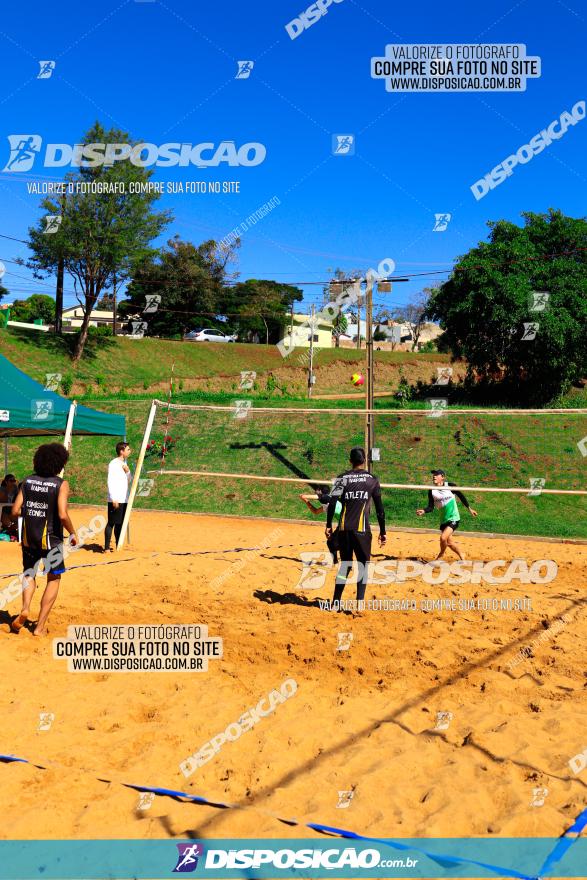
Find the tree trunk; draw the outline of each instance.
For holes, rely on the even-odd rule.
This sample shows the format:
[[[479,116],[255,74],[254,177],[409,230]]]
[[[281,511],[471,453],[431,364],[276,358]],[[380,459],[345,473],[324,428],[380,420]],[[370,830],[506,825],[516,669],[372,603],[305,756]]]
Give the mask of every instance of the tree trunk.
[[[64,280],[64,260],[60,259],[58,263],[56,292],[55,315],[54,332],[60,336],[62,332],[63,294]]]
[[[86,289],[84,315],[80,332],[72,359],[74,364],[78,363],[82,356],[88,335],[91,313],[98,298],[98,294],[94,292],[94,281],[92,280],[88,285]]]
[[[81,358],[87,340],[91,310],[85,312],[80,330],[80,334],[78,338],[72,360],[74,364],[77,364]]]
[[[117,334],[117,297],[116,280],[116,276],[114,276],[113,295],[113,322],[112,331],[114,338]]]

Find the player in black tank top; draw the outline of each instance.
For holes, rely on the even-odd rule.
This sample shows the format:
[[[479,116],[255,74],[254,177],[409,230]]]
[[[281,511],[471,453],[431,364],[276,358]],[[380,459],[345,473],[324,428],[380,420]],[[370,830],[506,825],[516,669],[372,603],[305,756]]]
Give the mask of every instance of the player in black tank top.
[[[22,516],[23,520],[22,545],[28,548],[50,550],[63,542],[63,526],[59,517],[58,506],[58,495],[64,481],[60,476],[42,477],[35,474],[24,479],[21,485],[23,500]]]
[[[331,498],[328,510],[326,535],[328,539],[332,531],[332,519],[337,500],[342,504],[339,525],[339,549],[341,564],[336,579],[332,605],[339,605],[352,564],[353,556],[363,567],[357,582],[357,602],[363,602],[366,588],[371,550],[372,536],[369,519],[371,498],[374,503],[380,530],[379,541],[380,547],[386,543],[385,513],[382,502],[379,480],[364,468],[366,458],[365,451],[359,447],[351,449],[350,460],[353,469],[338,476],[330,494]]]
[[[11,622],[11,632],[18,633],[28,619],[31,603],[36,587],[36,576],[41,560],[47,577],[47,584],[41,600],[41,608],[34,634],[40,636],[45,635],[48,616],[57,596],[61,575],[64,571],[63,554],[63,527],[69,532],[71,545],[77,545],[77,537],[67,509],[67,500],[69,493],[69,484],[58,475],[63,469],[69,457],[67,450],[59,443],[41,445],[36,451],[33,462],[34,474],[26,478],[22,483],[12,509],[12,516],[23,516],[22,548],[24,573],[21,614]]]

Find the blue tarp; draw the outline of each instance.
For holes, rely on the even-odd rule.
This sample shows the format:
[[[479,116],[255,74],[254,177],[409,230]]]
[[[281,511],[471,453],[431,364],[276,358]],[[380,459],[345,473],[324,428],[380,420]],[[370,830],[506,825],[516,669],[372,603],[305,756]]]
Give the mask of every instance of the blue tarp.
[[[71,402],[54,391],[49,390],[20,370],[0,354],[0,437],[15,436],[64,435]],[[73,426],[73,435],[107,435],[124,437],[126,432],[124,416],[101,412],[82,405],[77,405]]]

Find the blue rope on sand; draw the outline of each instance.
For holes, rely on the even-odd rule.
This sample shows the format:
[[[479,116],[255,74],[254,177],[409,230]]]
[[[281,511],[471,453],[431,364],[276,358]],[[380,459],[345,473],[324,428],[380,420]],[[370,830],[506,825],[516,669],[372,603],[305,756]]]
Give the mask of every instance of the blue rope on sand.
[[[579,815],[571,826],[564,832],[536,875],[528,875],[512,869],[458,856],[440,855],[423,848],[404,844],[399,841],[361,835],[349,830],[318,823],[306,823],[291,819],[287,819],[267,813],[285,824],[303,827],[325,834],[335,835],[348,839],[378,843],[396,850],[417,852],[444,867],[467,865],[484,868],[501,876],[516,878],[520,880],[537,880],[542,877],[557,863],[561,860],[587,825],[587,807]],[[124,783],[118,783],[123,786],[141,792],[148,792],[159,796],[177,798],[200,805],[204,805],[219,809],[239,809],[236,805],[212,801],[204,797],[172,789]],[[0,763],[26,763],[39,769],[47,769],[44,765],[35,764],[27,759],[9,755],[0,754]],[[98,777],[99,781],[111,783],[110,779]]]

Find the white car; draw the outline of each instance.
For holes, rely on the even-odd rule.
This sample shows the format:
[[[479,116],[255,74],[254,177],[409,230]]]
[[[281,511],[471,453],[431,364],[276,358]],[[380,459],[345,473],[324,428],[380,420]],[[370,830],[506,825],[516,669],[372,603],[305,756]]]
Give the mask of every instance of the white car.
[[[195,329],[186,334],[184,338],[186,341],[203,342],[235,342],[237,336],[225,334],[221,331],[215,329],[205,328],[203,329]]]

